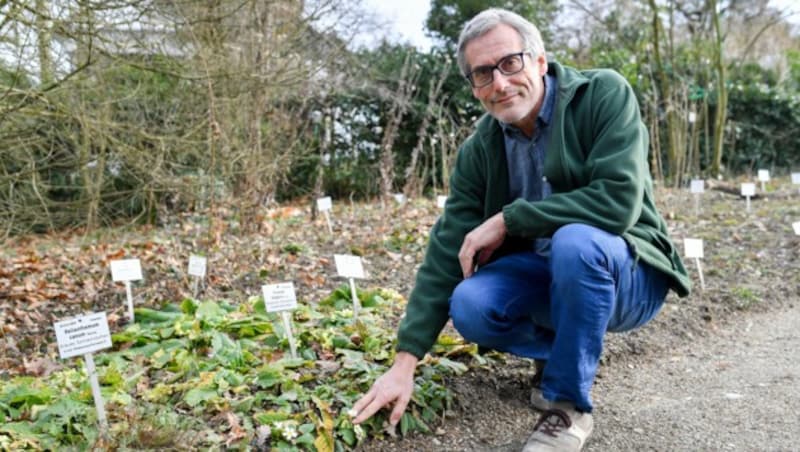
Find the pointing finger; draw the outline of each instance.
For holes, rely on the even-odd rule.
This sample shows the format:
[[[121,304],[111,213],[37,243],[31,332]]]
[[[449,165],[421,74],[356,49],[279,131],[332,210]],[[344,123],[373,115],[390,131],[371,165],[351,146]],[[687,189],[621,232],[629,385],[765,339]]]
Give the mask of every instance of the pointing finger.
[[[366,405],[367,405],[375,398],[376,390],[373,386],[370,390],[355,403],[352,408],[357,414],[361,412]]]

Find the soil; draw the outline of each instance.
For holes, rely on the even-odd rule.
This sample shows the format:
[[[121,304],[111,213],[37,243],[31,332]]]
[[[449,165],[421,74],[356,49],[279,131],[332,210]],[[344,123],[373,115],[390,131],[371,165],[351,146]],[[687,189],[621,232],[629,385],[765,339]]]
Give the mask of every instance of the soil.
[[[40,373],[43,365],[59,366],[46,358],[54,355],[52,321],[89,310],[107,310],[112,329],[125,321],[125,290],[110,281],[107,261],[125,256],[142,257],[147,284],[133,286],[137,305],[157,305],[164,300],[178,300],[190,294],[191,281],[177,277],[192,250],[205,249],[209,257],[209,276],[199,295],[215,299],[234,299],[255,295],[265,281],[295,280],[299,299],[319,300],[344,282],[325,275],[334,274],[333,253],[361,255],[370,277],[365,285],[392,288],[405,295],[412,287],[415,270],[422,258],[427,232],[439,213],[434,201],[422,199],[403,205],[335,205],[332,214],[334,235],[328,234],[323,217],[309,224],[310,208],[278,206],[252,224],[207,221],[200,215],[175,218],[155,229],[117,228],[89,234],[72,233],[10,239],[0,253],[4,264],[0,270],[0,376]],[[697,263],[685,261],[696,287],[689,297],[680,299],[670,293],[664,308],[652,322],[634,332],[608,335],[594,392],[596,430],[585,450],[699,450],[724,450],[729,446],[737,450],[798,450],[787,442],[760,448],[731,435],[718,442],[696,442],[704,430],[682,426],[702,416],[692,404],[654,404],[653,400],[681,400],[703,394],[705,384],[712,385],[721,364],[707,366],[708,357],[731,352],[729,368],[750,359],[751,349],[767,356],[758,366],[776,366],[775,381],[762,396],[776,404],[784,396],[781,389],[796,385],[800,373],[777,357],[769,358],[777,350],[753,348],[768,334],[779,334],[772,342],[798,348],[797,336],[770,328],[751,328],[747,345],[736,340],[741,327],[789,319],[785,313],[797,311],[800,239],[792,231],[792,222],[800,220],[800,197],[788,181],[774,180],[767,193],[751,200],[748,212],[744,198],[719,190],[708,191],[696,199],[685,190],[657,189],[658,207],[667,220],[672,238],[681,249],[684,238],[703,238],[705,255],[700,261],[705,288],[701,288]],[[538,417],[528,404],[533,362],[501,354],[496,361],[447,382],[456,395],[455,402],[432,435],[412,434],[402,438],[369,441],[358,448],[362,451],[518,450]],[[640,414],[643,399],[663,419],[663,423]],[[691,387],[676,364],[695,369]],[[736,377],[745,388],[753,385],[745,371]],[[792,437],[794,429],[788,426],[772,436]],[[675,426],[655,434],[652,429],[662,424]],[[669,397],[664,396],[659,384],[672,389]]]

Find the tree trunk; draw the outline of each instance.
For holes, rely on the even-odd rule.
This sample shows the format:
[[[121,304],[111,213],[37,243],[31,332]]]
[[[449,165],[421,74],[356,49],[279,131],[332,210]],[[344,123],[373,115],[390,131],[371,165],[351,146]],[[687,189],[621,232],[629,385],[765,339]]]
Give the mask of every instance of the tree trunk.
[[[404,175],[406,181],[403,190],[404,194],[409,198],[415,197],[421,194],[425,178],[423,176],[421,183],[416,170],[420,154],[424,146],[425,141],[427,137],[427,132],[430,120],[438,103],[438,99],[443,85],[446,79],[450,69],[451,60],[447,58],[442,66],[437,80],[431,79],[428,94],[428,102],[423,119],[418,130],[417,138],[417,142],[412,152],[410,161],[405,171]]]
[[[322,198],[324,186],[324,160],[330,146],[332,137],[331,128],[331,119],[327,108],[322,116],[314,126],[315,134],[318,142],[320,142],[319,151],[319,160],[317,168],[317,173],[313,191],[312,210],[312,221],[316,221],[317,210],[316,199]],[[323,128],[321,141],[318,139],[320,122]]]
[[[49,16],[46,6],[45,0],[36,0],[35,5],[37,13],[36,17],[37,39],[37,48],[40,70],[40,85],[47,86],[53,82],[53,64],[51,54],[51,32],[50,28],[47,24],[45,17]]]
[[[380,161],[381,189],[381,196],[384,200],[390,198],[394,190],[395,160],[393,148],[402,119],[406,112],[413,97],[417,78],[419,70],[415,68],[410,51],[406,56],[399,79],[399,88],[392,98],[392,106],[387,117],[387,123],[382,140],[381,149],[382,153]]]
[[[680,130],[680,123],[673,97],[673,90],[672,83],[665,70],[660,48],[663,29],[658,13],[658,7],[655,0],[648,0],[652,13],[652,29],[653,35],[652,42],[655,64],[657,70],[660,99],[666,114],[667,136],[667,150],[668,176],[672,178],[673,186],[679,186],[682,178],[684,155],[685,151],[681,149]]]
[[[712,16],[713,25],[715,36],[714,59],[714,65],[716,73],[716,86],[718,94],[713,133],[713,152],[712,165],[711,169],[714,176],[719,176],[721,172],[721,164],[723,153],[724,137],[725,127],[727,119],[727,110],[728,94],[726,84],[726,68],[723,62],[723,42],[719,21],[719,14],[717,10],[717,4],[716,0],[708,0],[708,6],[709,12]]]

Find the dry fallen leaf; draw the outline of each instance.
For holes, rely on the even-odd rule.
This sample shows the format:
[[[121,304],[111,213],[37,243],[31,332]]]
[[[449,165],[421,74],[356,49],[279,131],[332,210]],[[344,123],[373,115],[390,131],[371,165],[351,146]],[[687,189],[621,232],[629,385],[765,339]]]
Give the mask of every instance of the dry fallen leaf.
[[[26,374],[39,377],[41,376],[45,377],[49,375],[53,372],[62,368],[60,364],[46,357],[41,358],[35,358],[29,361],[23,357],[23,366]]]
[[[226,446],[230,447],[234,443],[235,443],[245,437],[246,437],[247,433],[240,425],[239,419],[236,414],[227,411],[226,415],[226,419],[228,423],[230,429],[227,435],[226,440]]]

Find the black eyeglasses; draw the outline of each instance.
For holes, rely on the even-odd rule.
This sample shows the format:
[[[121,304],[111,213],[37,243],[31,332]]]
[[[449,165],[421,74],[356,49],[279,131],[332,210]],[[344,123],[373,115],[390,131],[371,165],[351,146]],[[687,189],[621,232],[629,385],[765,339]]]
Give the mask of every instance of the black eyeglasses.
[[[470,72],[466,76],[473,88],[480,88],[488,85],[492,83],[494,78],[494,70],[496,69],[502,74],[507,76],[515,74],[523,70],[525,65],[524,60],[524,55],[529,52],[523,51],[516,53],[507,55],[503,57],[494,65],[488,65],[476,67]]]

